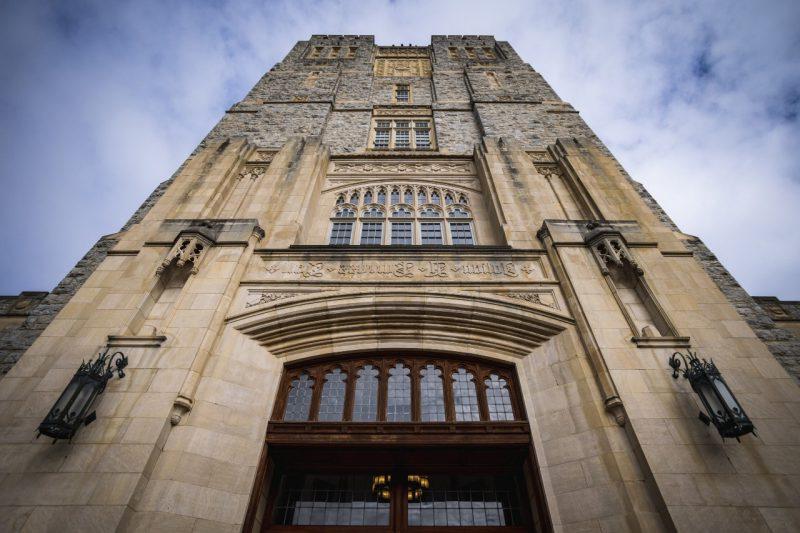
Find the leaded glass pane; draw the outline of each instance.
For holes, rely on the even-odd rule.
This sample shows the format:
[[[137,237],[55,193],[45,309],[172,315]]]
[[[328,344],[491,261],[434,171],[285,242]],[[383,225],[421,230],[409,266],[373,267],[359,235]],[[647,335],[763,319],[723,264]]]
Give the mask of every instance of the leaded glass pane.
[[[373,199],[373,195],[371,191],[367,190],[364,195],[364,204],[368,204],[372,203]]]
[[[377,203],[384,204],[386,200],[386,193],[385,189],[382,188],[378,190],[377,197]]]
[[[424,218],[435,218],[443,216],[438,209],[430,207],[426,207],[420,211],[420,216]]]
[[[352,222],[335,222],[332,226],[330,244],[335,245],[350,244],[353,224]]]
[[[523,510],[519,493],[520,480],[508,475],[485,476],[462,474],[455,475],[449,474],[420,475],[416,474],[413,478],[424,479],[424,485],[409,497],[408,510],[408,526],[450,527],[457,526],[520,526],[524,525]]]
[[[382,232],[383,224],[380,222],[375,223],[369,222],[371,223],[363,223],[361,233],[361,245],[382,244]]]
[[[427,195],[424,189],[419,189],[418,194],[418,204],[421,205],[427,203]]]
[[[320,421],[341,421],[343,417],[347,374],[337,368],[333,370],[325,375],[325,382],[322,389],[318,414],[317,419]]]
[[[414,198],[413,193],[411,189],[406,189],[404,193],[404,203],[409,204],[413,204]]]
[[[366,365],[358,370],[354,393],[352,421],[373,421],[377,420],[378,393],[379,382],[378,378],[379,372],[373,365]]]
[[[442,228],[440,223],[436,222],[437,223],[421,223],[421,244],[443,244],[442,232]]]
[[[374,148],[389,148],[390,133],[390,129],[376,129],[375,133],[374,144]]]
[[[470,223],[458,223],[452,222],[450,225],[452,244],[474,245],[474,240],[472,234]]]
[[[507,386],[507,382],[496,374],[490,374],[489,379],[485,380],[488,409],[490,420],[515,420],[514,415],[510,392]]]
[[[476,388],[473,375],[463,368],[459,368],[452,375],[453,398],[455,411],[456,421],[480,421],[480,416]]]
[[[392,212],[392,216],[395,217],[409,218],[412,216],[411,212],[408,208],[402,207],[398,207]]]
[[[453,196],[449,193],[445,195],[445,203],[446,205],[450,205],[454,203]]]
[[[390,525],[391,492],[375,490],[377,478],[389,479],[386,474],[370,475],[303,474],[286,474],[281,477],[273,513],[273,521],[276,525],[295,526],[386,526]]]
[[[291,381],[289,391],[287,395],[286,406],[284,416],[284,421],[308,421],[313,391],[314,380],[310,378],[308,374],[303,373],[298,378]]]
[[[399,127],[395,131],[395,142],[394,144],[395,148],[410,148],[410,129],[400,129]]]
[[[393,189],[391,192],[390,199],[390,203],[393,205],[400,203],[400,191],[397,189]]]
[[[438,204],[439,204],[440,200],[440,195],[438,191],[434,190],[431,194],[431,203]]]
[[[446,421],[446,416],[442,372],[433,365],[426,365],[420,372],[420,392],[421,398],[420,413],[422,422],[429,422]]]
[[[359,203],[359,196],[358,192],[353,192],[350,198],[350,203],[356,205]]]
[[[411,421],[411,387],[410,372],[409,368],[398,362],[395,366],[389,369],[387,404],[386,420],[390,422]]]
[[[393,222],[392,227],[391,244],[402,245],[412,245],[412,224],[409,222]]]

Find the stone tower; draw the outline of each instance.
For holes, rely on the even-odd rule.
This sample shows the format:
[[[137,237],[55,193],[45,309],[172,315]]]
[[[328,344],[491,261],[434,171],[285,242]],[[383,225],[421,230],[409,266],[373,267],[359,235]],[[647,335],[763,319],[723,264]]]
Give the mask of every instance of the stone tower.
[[[121,231],[101,239],[71,279],[43,300],[47,308],[24,329],[13,353],[25,352],[0,383],[1,429],[0,530],[219,531],[303,530],[336,524],[344,530],[402,531],[420,526],[472,526],[513,531],[797,530],[800,526],[800,388],[771,353],[791,361],[798,342],[740,288],[698,239],[681,233],[643,188],[630,178],[580,117],[509,44],[487,36],[432,36],[430,46],[376,46],[372,36],[317,35],[299,43],[229,110],[175,174],[158,188]],[[96,418],[56,444],[35,434],[82,363],[107,349],[127,356],[126,377],[111,379],[92,405]],[[700,398],[685,379],[673,379],[668,357],[688,350],[713,361],[759,432],[736,442],[699,420]]]

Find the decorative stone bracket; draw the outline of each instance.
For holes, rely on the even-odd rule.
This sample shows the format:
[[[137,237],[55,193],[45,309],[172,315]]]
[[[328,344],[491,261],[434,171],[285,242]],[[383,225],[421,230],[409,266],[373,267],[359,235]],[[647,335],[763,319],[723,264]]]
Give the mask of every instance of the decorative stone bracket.
[[[200,262],[208,249],[213,243],[210,239],[208,239],[199,234],[193,234],[188,232],[184,232],[179,235],[173,247],[159,266],[156,271],[157,276],[161,274],[174,262],[177,268],[182,268],[187,262],[192,264],[191,274],[197,274]]]

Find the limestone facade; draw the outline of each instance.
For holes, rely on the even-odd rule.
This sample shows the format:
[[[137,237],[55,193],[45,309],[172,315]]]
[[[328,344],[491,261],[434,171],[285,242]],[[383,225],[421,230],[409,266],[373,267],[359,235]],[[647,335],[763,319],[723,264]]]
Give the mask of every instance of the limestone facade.
[[[713,258],[696,238],[683,234],[629,176],[579,116],[509,44],[489,36],[433,36],[429,47],[377,47],[372,36],[314,36],[298,43],[217,124],[171,179],[164,183],[109,244],[44,329],[0,383],[0,529],[5,530],[257,531],[269,520],[264,511],[265,437],[285,364],[355,354],[420,353],[461,355],[509,363],[517,372],[546,519],[538,525],[560,531],[792,531],[800,528],[800,388],[771,352],[745,308],[750,305],[775,324],[751,297],[743,306],[730,297],[736,281],[720,282]],[[68,442],[36,439],[36,429],[81,363],[106,347],[122,350],[130,359],[125,379],[112,379],[96,403],[97,419]],[[673,352],[690,348],[715,362],[759,431],[738,441],[725,440],[697,419],[699,401],[685,380],[673,380],[667,360]]]

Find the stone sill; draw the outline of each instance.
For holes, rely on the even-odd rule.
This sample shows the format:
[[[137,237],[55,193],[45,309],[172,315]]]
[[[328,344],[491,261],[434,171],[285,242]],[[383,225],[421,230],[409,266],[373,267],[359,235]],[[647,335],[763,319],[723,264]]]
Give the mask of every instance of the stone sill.
[[[638,348],[690,348],[690,337],[641,337],[635,336],[630,339],[636,344]]]

